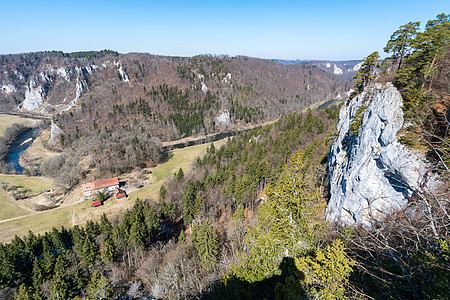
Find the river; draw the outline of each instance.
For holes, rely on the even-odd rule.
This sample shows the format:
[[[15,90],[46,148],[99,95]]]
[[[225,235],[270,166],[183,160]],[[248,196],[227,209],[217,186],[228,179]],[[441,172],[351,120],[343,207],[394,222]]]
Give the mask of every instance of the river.
[[[20,155],[29,147],[39,134],[40,128],[36,127],[27,129],[18,135],[14,143],[10,145],[6,157],[6,161],[8,165],[8,171],[14,173],[22,174],[23,168],[19,163]]]

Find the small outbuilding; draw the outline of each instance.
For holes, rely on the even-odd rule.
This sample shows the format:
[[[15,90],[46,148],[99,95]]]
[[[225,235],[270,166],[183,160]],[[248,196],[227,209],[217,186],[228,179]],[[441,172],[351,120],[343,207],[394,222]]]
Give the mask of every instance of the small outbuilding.
[[[96,207],[102,205],[102,202],[101,201],[97,201],[92,203],[92,207]]]
[[[126,198],[127,196],[124,190],[120,189],[121,188],[116,188],[114,191],[114,195],[117,200],[122,198]]]

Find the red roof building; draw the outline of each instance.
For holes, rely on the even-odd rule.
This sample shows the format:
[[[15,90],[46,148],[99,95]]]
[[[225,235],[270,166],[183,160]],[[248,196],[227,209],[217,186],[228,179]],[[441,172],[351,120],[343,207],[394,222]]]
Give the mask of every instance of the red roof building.
[[[101,192],[105,191],[110,192],[119,187],[119,182],[117,177],[114,178],[111,178],[98,181],[90,182],[91,183],[82,184],[82,188],[85,196],[87,197],[94,193]]]
[[[124,190],[117,188],[114,190],[114,194],[117,200],[118,199],[119,199],[127,197],[127,196]]]
[[[102,205],[102,202],[101,201],[97,201],[92,203],[92,207],[96,207]]]

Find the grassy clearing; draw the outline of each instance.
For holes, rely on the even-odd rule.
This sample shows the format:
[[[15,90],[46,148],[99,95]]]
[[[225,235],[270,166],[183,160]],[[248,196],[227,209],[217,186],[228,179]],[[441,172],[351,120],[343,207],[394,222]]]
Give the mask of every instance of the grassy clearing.
[[[0,182],[4,182],[8,184],[8,186],[17,186],[19,191],[23,191],[28,190],[33,194],[42,192],[47,189],[51,189],[53,186],[53,181],[48,178],[40,176],[33,176],[33,177],[22,175],[12,175],[0,174]]]
[[[171,155],[172,155],[168,161],[153,168],[151,176],[151,183],[150,185],[130,193],[129,196],[134,198],[134,199],[138,197],[142,199],[149,197],[153,198],[154,200],[158,199],[159,189],[168,176],[172,176],[181,167],[186,174],[190,169],[193,161],[199,156],[203,156],[211,143],[203,144],[171,151]],[[219,148],[228,141],[224,139],[219,141],[214,142],[215,148]]]
[[[27,234],[29,230],[33,231],[35,234],[42,233],[50,230],[54,227],[59,228],[63,226],[69,229],[72,225],[72,218],[74,206],[55,209],[41,213],[10,221],[2,223],[0,223],[0,242],[6,243],[11,241],[12,238],[16,235],[21,236],[21,237]]]
[[[3,136],[4,133],[7,128],[12,126],[14,124],[21,124],[33,127],[38,124],[41,120],[25,118],[18,116],[10,115],[0,114],[0,136]]]
[[[13,199],[8,192],[4,191],[5,190],[0,189],[0,220],[3,220],[29,214],[29,212],[21,208],[16,204],[15,204]]]

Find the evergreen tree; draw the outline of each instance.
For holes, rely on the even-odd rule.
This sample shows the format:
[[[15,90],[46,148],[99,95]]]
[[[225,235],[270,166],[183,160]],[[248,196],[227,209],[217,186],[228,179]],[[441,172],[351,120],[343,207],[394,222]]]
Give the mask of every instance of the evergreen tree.
[[[153,239],[157,234],[160,228],[160,216],[155,208],[147,204],[144,208],[143,210],[144,214],[144,219],[146,230],[147,239],[148,238]]]
[[[136,249],[143,249],[145,246],[146,237],[145,232],[145,228],[144,224],[140,221],[136,221],[132,223],[130,231],[129,240],[129,244],[130,244]]]
[[[33,282],[33,286],[35,290],[39,290],[41,285],[46,279],[46,275],[44,270],[41,265],[42,264],[42,260],[40,259],[35,259],[33,265],[33,272],[32,270],[33,276],[32,278]]]
[[[96,202],[97,201],[103,202],[104,201],[104,197],[103,193],[99,191],[97,194],[96,198]]]
[[[184,192],[182,203],[183,207],[183,219],[185,226],[189,226],[192,221],[196,218],[202,207],[204,203],[204,199],[201,195],[200,191],[202,187],[202,184],[199,180],[194,182],[189,182],[186,186]]]
[[[101,217],[100,222],[99,229],[102,234],[105,235],[112,233],[112,226],[105,213],[103,213]]]
[[[392,34],[384,49],[384,51],[388,53],[392,52],[393,54],[392,56],[393,60],[398,62],[397,65],[398,69],[400,68],[404,60],[406,55],[410,54],[413,48],[412,47],[413,42],[417,35],[418,29],[419,31],[420,22],[410,22],[406,24],[399,27],[400,28]]]
[[[31,300],[35,299],[32,297],[31,289],[26,286],[25,284],[21,284],[18,291],[17,292],[14,296],[14,300]]]
[[[108,279],[97,271],[95,271],[92,276],[88,286],[87,288],[87,292],[90,298],[95,299],[108,299],[113,295],[113,291],[112,286]]]
[[[99,253],[99,246],[90,236],[86,237],[86,238],[84,242],[83,249],[83,262],[84,260],[86,266],[92,266],[96,261],[98,257]]]
[[[115,246],[114,241],[112,235],[112,233],[106,235],[103,241],[103,245],[102,256],[104,261],[107,262],[112,262],[114,261],[115,253]]]
[[[172,202],[174,201],[165,201],[161,202],[161,214],[162,218],[167,219],[172,219],[175,217],[176,213],[176,208],[174,203]]]
[[[193,241],[201,262],[204,269],[209,270],[214,267],[217,261],[217,257],[219,249],[218,237],[216,232],[208,220],[199,225],[194,226],[193,233]]]
[[[345,299],[345,285],[348,284],[348,279],[351,272],[354,262],[345,255],[343,243],[339,240],[335,240],[332,245],[328,246],[325,250],[317,249],[315,255],[309,255],[298,258],[295,258],[295,266],[305,275],[305,283],[312,297],[316,299]]]
[[[353,98],[356,94],[361,93],[368,84],[376,77],[376,73],[378,65],[379,54],[376,50],[368,56],[365,60],[361,66],[360,70],[355,75],[352,79],[355,79],[354,86],[355,90],[350,97]]]
[[[79,264],[78,263],[75,267],[72,278],[73,284],[74,289],[78,292],[82,292],[85,291],[88,281],[87,271],[85,269],[81,268]]]
[[[159,200],[160,202],[164,200],[165,200],[166,195],[167,191],[166,187],[163,184],[160,188],[159,195]]]
[[[176,174],[175,176],[175,180],[178,182],[182,180],[184,177],[184,172],[182,168],[180,168]]]
[[[52,280],[52,285],[51,290],[53,299],[67,299],[70,294],[70,280],[69,275],[65,272],[69,265],[68,261],[61,255],[57,259],[55,266],[54,273]]]
[[[248,251],[239,254],[240,264],[231,271],[239,278],[249,282],[259,281],[281,272],[279,266],[283,257],[300,255],[313,247],[314,243],[313,218],[319,198],[318,191],[308,183],[305,177],[304,169],[307,165],[305,159],[306,153],[298,151],[291,159],[290,163],[285,169],[277,183],[274,187],[269,186],[266,190],[267,200],[260,206],[258,214],[258,223],[246,236],[246,244],[251,246]]]

